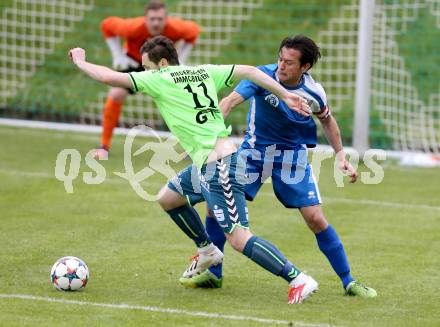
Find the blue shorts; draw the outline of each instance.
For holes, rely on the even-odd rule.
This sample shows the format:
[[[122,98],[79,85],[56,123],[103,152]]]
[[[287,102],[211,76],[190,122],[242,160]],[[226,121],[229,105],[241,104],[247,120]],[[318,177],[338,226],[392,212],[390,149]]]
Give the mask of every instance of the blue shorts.
[[[300,145],[292,149],[277,150],[275,146],[270,146],[263,150],[240,148],[239,153],[242,159],[246,164],[247,183],[245,187],[246,198],[251,201],[255,198],[261,187],[267,178],[271,177],[274,192],[279,201],[287,208],[301,208],[321,204],[321,198],[318,186],[313,173],[311,165],[308,162],[306,147]]]
[[[200,170],[194,165],[188,166],[169,181],[168,188],[186,197],[191,205],[201,202],[206,200],[209,208],[214,214],[219,224],[225,233],[231,233],[237,225],[243,227],[248,228],[248,211],[244,191],[245,169],[244,163],[238,159],[238,153],[234,154],[213,162],[203,165]]]
[[[271,176],[274,193],[279,201],[287,208],[299,208],[317,205],[322,203],[318,186],[313,173],[311,165],[307,162],[307,149],[301,145],[295,148],[287,150],[278,150],[269,148],[262,150],[240,148],[238,160],[241,168],[245,164],[246,170],[246,176],[239,175],[238,181],[244,188],[244,193],[247,200],[253,201],[264,182]],[[192,165],[183,170],[169,182],[168,187],[186,197],[191,205],[205,201],[198,172],[196,166]],[[237,177],[233,180],[237,183]]]

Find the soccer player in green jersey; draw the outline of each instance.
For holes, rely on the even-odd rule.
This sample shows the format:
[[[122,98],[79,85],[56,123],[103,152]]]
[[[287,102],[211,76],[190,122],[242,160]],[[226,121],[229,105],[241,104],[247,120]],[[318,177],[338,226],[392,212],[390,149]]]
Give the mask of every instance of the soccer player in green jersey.
[[[219,110],[217,93],[220,89],[232,86],[234,80],[247,79],[272,92],[291,109],[304,116],[309,116],[311,112],[307,102],[299,96],[289,92],[268,76],[254,67],[242,65],[218,65],[180,66],[176,50],[170,40],[161,35],[146,42],[141,49],[142,63],[146,71],[135,73],[121,73],[86,61],[85,50],[78,48],[70,50],[69,55],[75,65],[82,71],[94,80],[115,87],[131,88],[135,91],[150,95],[158,106],[159,110],[171,132],[176,136],[197,167],[193,187],[199,187],[208,204],[209,209],[213,211],[231,246],[270,272],[285,279],[289,284],[288,303],[300,303],[318,288],[318,282],[298,269],[271,243],[252,234],[249,228],[247,207],[244,193],[245,171],[245,164],[238,159],[236,146],[227,137],[231,132],[225,125],[221,111]],[[175,191],[168,186],[164,186],[160,193],[158,202],[183,232],[196,243],[198,252],[190,266],[184,273],[182,277],[191,277],[204,271],[211,266],[221,263],[224,255],[210,240],[197,213],[184,196]],[[174,179],[174,185],[178,184],[179,174]]]

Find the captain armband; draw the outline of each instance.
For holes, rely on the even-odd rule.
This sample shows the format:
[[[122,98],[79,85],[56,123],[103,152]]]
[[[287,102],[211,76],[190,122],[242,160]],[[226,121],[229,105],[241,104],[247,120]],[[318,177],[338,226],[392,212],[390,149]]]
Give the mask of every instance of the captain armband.
[[[326,106],[319,112],[313,114],[319,118],[317,119],[323,120],[327,118],[331,115],[331,112],[328,106]]]

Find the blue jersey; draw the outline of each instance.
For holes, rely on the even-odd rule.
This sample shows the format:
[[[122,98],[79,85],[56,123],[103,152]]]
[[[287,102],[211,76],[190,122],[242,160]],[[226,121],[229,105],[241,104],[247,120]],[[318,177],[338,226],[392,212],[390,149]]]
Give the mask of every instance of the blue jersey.
[[[269,91],[260,87],[251,81],[245,80],[240,83],[235,89],[245,100],[250,98],[250,109],[248,115],[248,126],[242,148],[264,148],[271,145],[276,144],[278,149],[288,149],[295,148],[303,144],[312,147],[316,146],[317,140],[317,136],[316,125],[312,117],[305,117],[289,109],[286,104]],[[300,83],[295,87],[288,87],[284,86],[289,92],[293,92],[306,98],[314,114],[321,118],[327,117],[329,113],[325,91],[320,84],[315,82],[309,73],[304,73]],[[278,67],[276,63],[264,66],[257,67],[263,72],[279,82],[279,80],[275,73]]]

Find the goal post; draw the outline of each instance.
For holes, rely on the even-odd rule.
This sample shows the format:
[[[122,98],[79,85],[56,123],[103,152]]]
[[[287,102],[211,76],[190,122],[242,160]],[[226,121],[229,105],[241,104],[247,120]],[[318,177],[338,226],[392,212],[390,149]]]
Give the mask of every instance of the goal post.
[[[370,107],[370,85],[371,79],[373,35],[375,0],[360,0],[358,37],[357,50],[356,84],[355,93],[354,123],[353,136],[353,148],[362,155],[370,148],[369,143],[369,129],[370,123],[369,119]]]
[[[210,0],[168,0],[169,15],[196,21],[201,27],[202,33],[189,58],[189,64],[222,64],[237,63],[255,66],[276,63],[278,47],[283,38],[290,35],[303,34],[312,38],[320,46],[322,57],[310,74],[324,87],[332,113],[340,126],[344,146],[353,146],[361,154],[370,148],[383,149],[397,153],[419,152],[429,155],[440,155],[440,44],[440,0],[297,0],[293,1],[259,0],[222,1]],[[66,58],[67,48],[79,45],[86,48],[91,61],[107,66],[111,65],[111,57],[99,27],[101,21],[108,16],[134,17],[143,15],[145,0],[12,0],[0,2],[0,117],[93,125],[101,125],[103,108],[108,91],[107,87],[83,78]],[[145,123],[156,130],[166,131],[167,127],[151,99],[140,94],[126,98],[118,127],[129,127]],[[230,113],[227,123],[232,125],[234,134],[240,137],[246,129],[247,103]],[[318,129],[319,144],[327,143],[322,130]]]

